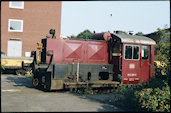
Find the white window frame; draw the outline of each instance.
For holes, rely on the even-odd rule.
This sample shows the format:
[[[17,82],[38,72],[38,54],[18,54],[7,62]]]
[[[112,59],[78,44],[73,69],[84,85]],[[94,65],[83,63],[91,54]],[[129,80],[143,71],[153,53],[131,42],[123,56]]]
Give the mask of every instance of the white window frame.
[[[140,45],[135,45],[129,44],[125,44],[124,47],[124,60],[132,60],[136,61],[140,60]],[[132,59],[126,59],[125,57],[126,53],[125,49],[126,51],[126,46],[132,46]],[[139,50],[138,55],[139,55],[138,59],[133,59],[133,55],[134,51],[133,53],[134,49],[133,51],[133,46],[135,46],[139,48]]]
[[[15,1],[10,1],[9,4],[9,8],[22,9],[24,9],[24,1],[18,1],[16,2],[21,2],[22,4],[22,6],[21,7],[13,6],[12,7],[12,2],[13,2]]]
[[[11,32],[23,32],[23,20],[13,19],[8,19],[8,31]],[[13,21],[20,21],[21,23],[21,30],[11,30],[10,27],[10,22]]]

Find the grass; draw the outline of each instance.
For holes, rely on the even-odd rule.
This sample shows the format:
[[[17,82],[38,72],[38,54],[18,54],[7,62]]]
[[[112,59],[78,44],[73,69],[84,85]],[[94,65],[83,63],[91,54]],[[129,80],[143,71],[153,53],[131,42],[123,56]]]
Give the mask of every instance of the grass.
[[[29,74],[24,75],[28,78],[32,78],[33,76],[30,74]]]

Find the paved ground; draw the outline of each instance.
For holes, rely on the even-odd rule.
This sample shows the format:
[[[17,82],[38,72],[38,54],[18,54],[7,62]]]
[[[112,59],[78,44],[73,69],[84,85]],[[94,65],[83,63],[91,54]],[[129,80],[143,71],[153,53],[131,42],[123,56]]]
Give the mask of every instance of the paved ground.
[[[62,112],[66,111],[70,112],[75,111],[88,111],[103,112],[107,111],[108,112],[120,112],[125,110],[121,109],[120,109],[110,104],[104,103],[104,100],[109,97],[108,96],[96,95],[88,95],[86,96],[76,95],[68,91],[52,92],[44,92],[40,90],[34,88],[31,83],[31,79],[26,77],[21,76],[19,77],[15,75],[8,75],[4,74],[6,75],[1,75],[1,111],[4,112],[33,112],[31,111],[40,112]]]

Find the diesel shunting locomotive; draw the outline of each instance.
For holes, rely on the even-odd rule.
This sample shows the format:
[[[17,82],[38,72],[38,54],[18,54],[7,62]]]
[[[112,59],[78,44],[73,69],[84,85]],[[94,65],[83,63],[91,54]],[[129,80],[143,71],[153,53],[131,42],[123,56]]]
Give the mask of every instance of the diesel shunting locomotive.
[[[113,33],[106,32],[100,33],[94,33],[91,39],[78,39],[80,40],[72,39],[61,39],[55,36],[55,30],[51,29],[49,33],[53,36],[42,39],[41,44],[41,59],[40,63],[36,63],[37,55],[35,50],[34,53],[34,59],[32,64],[33,78],[33,85],[37,87],[42,87],[47,90],[57,90],[71,88],[75,88],[86,87],[90,86],[95,88],[104,87],[114,87],[118,85],[122,82],[126,84],[138,83],[144,81],[148,81],[150,77],[154,76],[154,49],[155,41],[147,37],[141,36],[137,36],[125,33],[121,31],[117,31]]]

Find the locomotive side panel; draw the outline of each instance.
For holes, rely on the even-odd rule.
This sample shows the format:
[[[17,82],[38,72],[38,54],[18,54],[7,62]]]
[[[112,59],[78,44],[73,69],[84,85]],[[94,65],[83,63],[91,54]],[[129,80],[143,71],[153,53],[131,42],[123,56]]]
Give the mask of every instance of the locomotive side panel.
[[[100,65],[92,64],[79,64],[79,71],[77,68],[78,64],[54,64],[53,67],[53,73],[52,78],[55,79],[67,79],[76,80],[77,72],[79,73],[79,82],[91,81],[108,80],[112,80],[111,78],[113,77],[112,74],[113,65],[109,64]],[[101,73],[105,73],[107,75],[101,75]],[[106,76],[106,78],[104,77],[102,76]]]
[[[93,64],[91,63],[100,64],[108,64],[108,56],[107,47],[107,43],[103,42],[88,41],[87,40],[86,47],[87,45],[86,53],[87,63]]]
[[[79,60],[80,63],[84,63],[85,62],[84,57],[85,52],[84,52],[85,50],[84,45],[85,47],[84,41],[72,40],[65,40],[63,46],[63,62],[61,63],[70,63],[75,62],[75,59],[77,63],[78,61],[76,60]]]
[[[63,53],[62,55],[63,51],[62,51],[64,40],[56,39],[47,39],[46,46],[46,52],[51,51],[53,51],[53,63],[61,63],[63,59]],[[49,63],[51,56],[47,56],[46,54],[46,63]]]
[[[108,64],[108,60],[107,43],[105,42],[87,41],[74,40],[70,40],[52,39],[47,39],[46,45],[46,52],[49,51],[53,51],[53,63],[61,63],[59,64],[66,63],[78,63],[76,62],[87,64]],[[46,63],[49,63],[51,57],[50,56],[46,56]],[[47,53],[43,53],[45,54]]]

